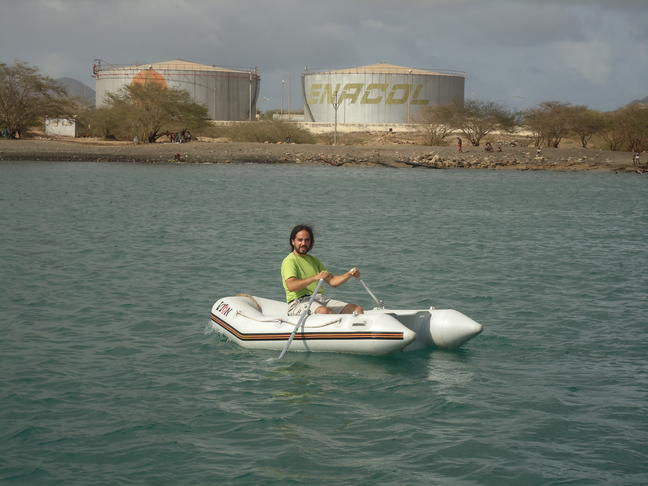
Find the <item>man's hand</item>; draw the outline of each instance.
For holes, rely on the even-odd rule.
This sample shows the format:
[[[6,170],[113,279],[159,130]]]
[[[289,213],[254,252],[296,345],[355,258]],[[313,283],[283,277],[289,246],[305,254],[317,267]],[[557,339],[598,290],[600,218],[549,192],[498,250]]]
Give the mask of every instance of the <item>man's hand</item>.
[[[360,270],[356,267],[354,267],[347,272],[352,276],[356,278],[359,278],[360,276]]]
[[[329,281],[333,276],[333,274],[327,271],[321,271],[321,272],[314,276],[315,281],[320,281],[318,280],[322,279],[328,283]]]

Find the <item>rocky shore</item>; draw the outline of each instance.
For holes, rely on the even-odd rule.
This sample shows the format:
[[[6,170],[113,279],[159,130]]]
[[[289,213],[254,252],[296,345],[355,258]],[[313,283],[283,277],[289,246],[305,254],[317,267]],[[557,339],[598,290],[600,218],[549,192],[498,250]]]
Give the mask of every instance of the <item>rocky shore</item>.
[[[162,143],[148,144],[139,144],[81,139],[67,140],[35,139],[13,140],[0,139],[0,160],[124,162],[151,163],[259,163],[347,166],[381,166],[393,168],[443,169],[448,168],[528,170],[637,172],[632,159],[632,153],[576,148],[543,149],[538,152],[534,147],[506,146],[499,152],[486,152],[480,147],[465,147],[461,154],[453,147],[436,147],[416,145],[364,145],[344,146],[222,142],[216,141],[195,141],[183,144]],[[644,168],[648,160],[641,160]]]

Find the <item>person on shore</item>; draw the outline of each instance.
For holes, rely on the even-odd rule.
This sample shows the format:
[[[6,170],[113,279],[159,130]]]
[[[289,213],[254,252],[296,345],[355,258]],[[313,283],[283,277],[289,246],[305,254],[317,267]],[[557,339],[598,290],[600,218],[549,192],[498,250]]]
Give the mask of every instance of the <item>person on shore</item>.
[[[485,151],[488,152],[492,152],[493,150],[492,144],[490,142],[486,142],[485,147]]]
[[[639,152],[635,152],[633,156],[633,163],[635,167],[638,167],[640,164],[640,154]]]
[[[290,243],[292,250],[283,260],[281,266],[281,277],[288,304],[288,315],[298,315],[307,310],[310,298],[319,280],[323,279],[329,286],[336,287],[342,285],[352,277],[360,278],[360,271],[355,267],[345,273],[338,275],[331,274],[318,258],[308,254],[314,244],[314,233],[310,226],[300,224],[293,228],[290,235]],[[320,291],[313,301],[314,312],[324,314],[337,314],[364,313],[363,308],[355,304],[334,300],[323,295],[324,292],[320,286]]]
[[[457,146],[458,152],[462,152],[462,139],[459,137],[457,137]]]

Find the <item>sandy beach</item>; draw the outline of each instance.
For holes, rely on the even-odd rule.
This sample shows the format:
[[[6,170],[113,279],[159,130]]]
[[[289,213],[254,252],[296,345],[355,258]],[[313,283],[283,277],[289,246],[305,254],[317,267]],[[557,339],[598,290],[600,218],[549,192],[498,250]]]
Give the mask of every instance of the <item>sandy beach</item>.
[[[127,162],[148,163],[257,163],[350,166],[382,166],[394,168],[462,168],[512,170],[597,171],[635,172],[631,153],[577,148],[544,148],[539,152],[533,147],[504,145],[501,152],[485,152],[482,147],[465,147],[461,154],[452,146],[438,147],[404,144],[361,145],[285,144],[224,142],[214,141],[196,141],[180,144],[167,143],[139,144],[82,139],[59,140],[47,139],[34,139],[12,140],[0,139],[0,160]]]

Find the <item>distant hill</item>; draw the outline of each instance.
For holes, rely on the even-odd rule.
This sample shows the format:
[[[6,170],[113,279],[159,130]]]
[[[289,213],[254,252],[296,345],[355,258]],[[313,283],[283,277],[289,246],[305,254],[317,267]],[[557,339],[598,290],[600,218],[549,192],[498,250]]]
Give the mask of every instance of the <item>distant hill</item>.
[[[648,105],[648,96],[644,97],[645,98],[635,100],[629,103],[628,105],[636,105],[634,104]]]
[[[86,100],[91,106],[95,106],[95,90],[94,90],[83,83],[75,79],[66,77],[56,79],[56,82],[64,88],[70,97],[77,97]]]

